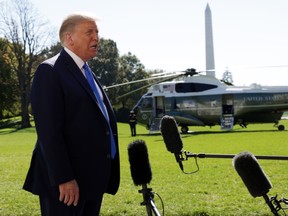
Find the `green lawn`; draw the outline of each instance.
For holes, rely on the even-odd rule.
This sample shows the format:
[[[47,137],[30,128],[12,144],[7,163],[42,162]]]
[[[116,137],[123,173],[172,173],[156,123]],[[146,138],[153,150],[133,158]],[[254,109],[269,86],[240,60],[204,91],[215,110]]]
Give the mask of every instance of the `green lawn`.
[[[216,159],[208,158],[198,159],[200,171],[191,175],[183,174],[175,160],[174,155],[167,151],[164,143],[161,134],[149,134],[144,127],[137,126],[137,137],[130,137],[129,125],[119,123],[119,134],[121,161],[121,184],[118,192],[115,196],[105,195],[101,212],[101,216],[130,215],[147,215],[145,207],[140,205],[143,200],[142,195],[137,192],[141,187],[134,187],[130,172],[128,157],[127,145],[137,138],[145,141],[148,149],[153,178],[148,186],[160,195],[164,203],[165,216],[228,215],[258,216],[271,215],[269,208],[262,197],[253,198],[248,191],[232,165],[232,159]],[[24,130],[0,129],[0,216],[39,215],[38,198],[21,189],[30,161],[36,137],[34,128]],[[185,150],[195,153],[234,154],[247,150],[256,155],[288,155],[288,131],[279,131],[270,124],[249,125],[245,130],[236,125],[234,130],[230,132],[221,132],[218,127],[189,127],[195,132],[185,135],[181,135]],[[288,166],[288,161],[264,160],[258,160],[273,185],[268,195],[273,196],[277,194],[281,197],[288,197],[288,190],[287,185],[288,173],[286,173]],[[183,162],[186,171],[192,171],[196,169],[194,158],[188,160]],[[162,216],[162,206],[159,198],[155,195],[155,203]],[[288,129],[288,120],[280,122]]]

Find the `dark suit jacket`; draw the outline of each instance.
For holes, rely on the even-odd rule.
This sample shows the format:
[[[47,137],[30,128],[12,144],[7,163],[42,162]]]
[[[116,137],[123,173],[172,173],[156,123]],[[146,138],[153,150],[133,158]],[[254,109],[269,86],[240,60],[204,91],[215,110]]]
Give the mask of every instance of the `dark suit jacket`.
[[[118,191],[120,176],[118,142],[116,120],[112,108],[103,89],[104,101],[108,111],[111,125],[117,147],[117,152],[115,158],[111,160],[110,153],[110,140],[108,124],[99,107],[96,99],[86,79],[77,65],[64,49],[58,55],[40,64],[35,74],[32,86],[31,95],[31,103],[38,137],[33,154],[30,167],[23,188],[35,194],[58,196],[58,185],[76,178],[80,191],[80,198],[87,199],[94,199],[100,194],[107,193],[114,194]]]

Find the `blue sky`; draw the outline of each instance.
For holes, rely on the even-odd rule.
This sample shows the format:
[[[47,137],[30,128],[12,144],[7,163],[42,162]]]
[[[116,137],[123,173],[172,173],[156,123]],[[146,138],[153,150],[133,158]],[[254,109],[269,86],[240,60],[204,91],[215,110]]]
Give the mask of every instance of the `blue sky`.
[[[204,26],[205,20],[204,13],[208,2],[212,12],[212,19],[214,39],[214,48],[216,76],[221,79],[224,70],[228,68],[232,73],[235,85],[248,85],[255,83],[266,85],[288,85],[288,0],[265,1],[257,0],[213,0],[208,1],[200,0],[141,0],[66,0],[51,0],[47,1],[37,0],[30,0],[43,16],[54,26],[58,29],[62,20],[67,14],[77,11],[88,11],[103,19],[98,23],[100,30],[100,36],[116,42],[121,55],[130,51],[137,56],[147,69],[162,69],[170,72],[194,68],[198,70],[205,70],[205,35]]]

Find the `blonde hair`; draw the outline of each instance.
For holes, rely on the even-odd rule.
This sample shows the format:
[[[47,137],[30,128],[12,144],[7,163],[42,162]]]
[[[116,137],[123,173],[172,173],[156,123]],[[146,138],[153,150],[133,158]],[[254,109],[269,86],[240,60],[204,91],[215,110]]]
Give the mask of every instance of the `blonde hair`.
[[[79,13],[74,13],[69,15],[64,19],[62,23],[59,31],[59,35],[60,41],[62,45],[64,44],[65,34],[68,32],[73,32],[75,28],[76,25],[84,21],[96,21],[101,20],[92,14],[85,12],[77,12]]]

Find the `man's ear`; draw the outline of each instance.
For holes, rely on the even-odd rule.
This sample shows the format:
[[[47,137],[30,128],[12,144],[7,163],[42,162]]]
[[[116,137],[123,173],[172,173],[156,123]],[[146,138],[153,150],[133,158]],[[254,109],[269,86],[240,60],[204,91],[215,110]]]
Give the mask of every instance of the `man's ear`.
[[[73,39],[71,33],[66,33],[65,36],[65,40],[67,44],[72,45],[74,44]]]

